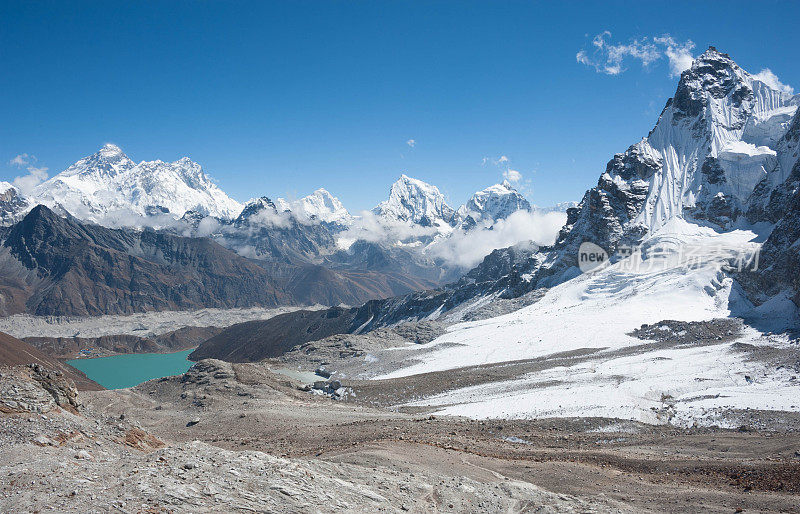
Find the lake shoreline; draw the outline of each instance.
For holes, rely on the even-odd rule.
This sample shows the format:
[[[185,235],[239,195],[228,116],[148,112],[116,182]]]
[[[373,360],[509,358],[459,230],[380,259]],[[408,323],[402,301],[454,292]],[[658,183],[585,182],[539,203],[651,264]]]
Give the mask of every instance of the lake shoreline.
[[[72,361],[84,361],[112,357],[140,355],[170,355],[189,351],[190,352],[195,350],[198,346],[194,346],[189,348],[183,348],[175,351],[153,352],[108,352],[107,354],[97,355],[81,355],[74,357],[59,357],[58,359],[68,364]]]
[[[111,356],[79,358],[64,361],[69,365],[84,373],[87,377],[108,389],[123,389],[133,387],[147,381],[181,374],[187,371],[195,362],[188,360],[188,356],[193,350],[187,349],[182,351],[167,353],[154,353],[122,354]]]

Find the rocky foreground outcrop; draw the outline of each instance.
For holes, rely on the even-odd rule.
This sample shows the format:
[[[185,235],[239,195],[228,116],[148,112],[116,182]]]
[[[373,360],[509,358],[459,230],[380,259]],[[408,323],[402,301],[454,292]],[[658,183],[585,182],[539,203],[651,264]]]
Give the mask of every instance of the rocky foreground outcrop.
[[[59,407],[77,415],[79,406],[78,397],[78,391],[74,383],[58,371],[45,368],[37,364],[31,364],[26,366],[8,367],[0,368],[0,412],[7,413],[45,413],[50,412]]]
[[[200,362],[183,376],[150,382],[130,392],[104,391],[76,416],[77,390],[63,387],[61,380],[36,366],[8,368],[0,372],[0,496],[0,512],[54,510],[60,512],[288,512],[345,512],[458,511],[508,512],[546,505],[559,512],[583,512],[616,507],[619,503],[605,499],[582,498],[548,492],[524,481],[467,470],[473,477],[442,471],[440,466],[358,464],[313,458],[288,458],[251,450],[225,449],[200,439],[218,441],[218,437],[208,437],[208,430],[231,434],[230,428],[213,422],[214,417],[230,414],[232,402],[246,406],[249,413],[235,416],[239,424],[250,423],[249,433],[272,422],[270,416],[262,420],[257,405],[280,409],[273,416],[308,408],[300,397],[314,398],[289,386],[280,389],[295,392],[288,396],[279,395],[254,368],[238,370],[228,363],[210,360]],[[192,432],[189,441],[164,440],[142,425],[158,416],[161,428],[191,412],[196,412],[183,429]],[[197,393],[188,411],[168,401],[166,408],[147,406],[150,397],[189,402],[188,393]],[[249,385],[239,382],[239,371],[248,378]],[[128,414],[110,414],[114,408],[123,408]],[[317,398],[316,407],[324,407],[325,400]],[[137,415],[137,405],[148,409]],[[105,400],[109,407],[96,410]],[[242,446],[253,437],[242,437]]]

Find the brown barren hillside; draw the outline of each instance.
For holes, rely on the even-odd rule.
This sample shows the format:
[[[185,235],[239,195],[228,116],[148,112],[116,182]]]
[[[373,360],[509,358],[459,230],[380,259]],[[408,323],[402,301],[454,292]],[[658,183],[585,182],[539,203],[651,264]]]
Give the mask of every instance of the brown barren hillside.
[[[103,390],[102,386],[91,380],[82,372],[73,367],[47,355],[29,344],[0,331],[0,366],[11,366],[31,364],[38,364],[46,368],[59,371],[74,382],[78,390]]]

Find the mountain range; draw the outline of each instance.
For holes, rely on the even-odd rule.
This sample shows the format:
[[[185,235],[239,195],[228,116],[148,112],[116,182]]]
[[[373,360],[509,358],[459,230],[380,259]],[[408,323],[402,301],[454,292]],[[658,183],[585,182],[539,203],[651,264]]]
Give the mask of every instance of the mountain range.
[[[271,317],[203,328],[195,335],[192,359],[213,358],[235,362],[280,359],[293,369],[322,370],[334,379],[402,384],[397,406],[476,418],[605,417],[674,424],[737,427],[750,418],[749,409],[796,413],[796,334],[800,327],[800,109],[800,96],[761,80],[712,47],[693,61],[647,135],[610,159],[579,202],[560,214],[535,208],[507,181],[476,192],[467,203],[454,210],[438,188],[405,175],[392,185],[387,199],[372,210],[353,215],[325,189],[298,200],[254,198],[230,213],[194,201],[169,199],[149,184],[128,209],[126,191],[91,196],[82,185],[80,206],[55,200],[56,194],[23,197],[5,183],[1,188],[4,226],[0,228],[0,314],[89,315],[280,305],[301,306]],[[80,161],[92,164],[88,177],[146,173],[162,165],[132,165],[113,147]],[[42,348],[78,348],[90,339],[45,337],[25,340]],[[130,351],[155,343],[117,333],[103,344],[120,344]],[[534,236],[548,215],[559,219],[559,231],[550,238]],[[197,169],[172,163],[164,173],[177,178],[176,168]],[[64,192],[63,186],[43,183],[39,190]],[[433,376],[442,388],[423,392]],[[177,190],[199,185],[183,177]]]
[[[668,100],[655,126],[646,137],[609,161],[596,186],[588,190],[578,206],[567,210],[567,220],[554,245],[529,251],[526,259],[511,249],[497,250],[491,259],[499,259],[502,254],[514,262],[514,272],[501,271],[505,286],[492,285],[491,291],[499,290],[505,296],[517,296],[538,288],[554,286],[578,275],[579,245],[588,241],[601,247],[617,260],[625,257],[617,251],[638,246],[672,220],[679,219],[725,233],[748,227],[768,235],[762,249],[763,257],[759,267],[738,276],[749,285],[751,302],[762,303],[789,289],[797,300],[798,282],[791,270],[798,261],[797,203],[799,170],[798,153],[800,96],[773,88],[739,67],[729,56],[711,47],[694,61],[690,69],[683,72],[674,96]],[[769,276],[770,287],[759,288],[754,285],[764,281]],[[767,228],[754,226],[760,223],[770,224]]]
[[[466,236],[475,241],[485,232],[494,234],[521,213],[538,212],[508,181],[481,190],[457,210],[450,207],[437,187],[404,175],[391,186],[388,199],[369,212],[353,215],[324,188],[298,200],[257,198],[240,205],[215,186],[198,165],[185,158],[170,164],[159,161],[134,163],[117,147],[110,144],[35,188],[32,194],[24,198],[6,183],[0,192],[3,228],[4,266],[15,271],[4,279],[6,291],[27,291],[22,296],[7,292],[3,298],[4,312],[71,313],[126,312],[140,310],[283,303],[366,304],[355,318],[362,329],[442,314],[482,297],[517,298],[538,289],[556,286],[579,275],[578,257],[580,245],[589,241],[606,251],[615,263],[677,220],[724,234],[745,228],[755,230],[763,241],[761,267],[737,274],[738,283],[754,308],[777,297],[798,300],[798,282],[791,270],[800,260],[797,254],[798,149],[800,97],[772,87],[739,67],[729,56],[711,47],[685,71],[650,134],[610,160],[595,187],[588,189],[579,204],[566,207],[565,222],[553,241],[528,242],[522,237],[487,249],[473,270],[446,261],[439,249]],[[64,273],[64,252],[43,241],[49,234],[68,235],[101,253],[122,252],[138,278],[146,276],[165,292],[161,271],[145,274],[132,263],[163,266],[190,265],[200,284],[217,283],[216,293],[204,296],[204,288],[185,285],[185,295],[156,294],[146,306],[131,296],[96,305],[73,301],[51,283],[54,278],[83,288],[103,277],[102,299],[117,288],[108,272],[84,271]],[[238,283],[240,298],[227,297],[220,277],[207,276],[193,245],[206,245],[202,249],[255,278],[260,290]],[[85,258],[82,263],[100,263],[99,258]],[[180,247],[181,258],[170,253]]]
[[[631,301],[658,307],[663,313],[712,298],[716,315],[735,315],[770,330],[799,326],[800,284],[796,271],[800,264],[800,97],[770,86],[738,66],[728,55],[709,47],[681,76],[675,95],[668,100],[650,134],[610,160],[595,186],[587,190],[579,204],[567,209],[567,219],[553,244],[543,246],[525,243],[494,250],[482,262],[459,279],[438,288],[386,299],[375,299],[346,313],[348,332],[360,333],[409,321],[446,319],[450,322],[482,318],[478,311],[498,302],[512,302],[512,310],[537,301],[548,288],[562,289],[582,275],[579,260],[581,245],[588,242],[605,251],[611,264],[634,265],[646,270],[664,258],[679,260],[654,276],[655,284],[679,283],[668,293],[684,295],[672,306],[669,298],[650,297],[647,288],[635,287],[644,277],[611,271],[578,297],[605,305],[624,304],[618,293]],[[482,210],[494,218],[523,205],[503,183],[477,195],[455,214],[441,209],[435,201],[423,206],[426,216],[436,228],[455,225],[468,218],[478,223]],[[399,190],[395,197],[399,207],[410,207]],[[215,347],[222,349],[225,331],[215,338]],[[294,330],[303,331],[303,321],[296,315]],[[495,307],[491,316],[509,312],[505,307]],[[476,329],[475,342],[488,335]],[[679,261],[693,252],[695,261]],[[209,356],[202,344],[197,353]],[[737,262],[744,252],[746,265]],[[711,282],[704,282],[713,270]]]
[[[117,146],[109,144],[37,186],[24,197],[9,183],[0,184],[0,239],[5,250],[0,258],[8,272],[2,282],[2,313],[90,315],[154,310],[310,304],[352,304],[432,288],[458,277],[465,269],[430,253],[431,245],[444,246],[451,235],[465,233],[477,226],[490,227],[516,211],[531,212],[531,205],[507,182],[480,191],[458,211],[448,206],[442,193],[436,187],[404,175],[390,188],[389,198],[372,211],[352,216],[340,201],[323,188],[299,200],[256,198],[241,204],[224,194],[193,160],[183,158],[174,162],[152,161],[134,162]]]
[[[339,199],[323,188],[297,200],[254,198],[243,204],[231,198],[208,177],[199,164],[186,157],[174,162],[154,161],[133,162],[117,145],[106,144],[97,152],[78,161],[65,170],[35,187],[28,195],[22,195],[8,182],[0,183],[1,220],[5,226],[38,204],[45,205],[56,211],[67,212],[76,218],[109,227],[146,227],[158,229],[180,226],[179,221],[198,221],[206,219],[229,223],[247,218],[269,206],[271,223],[281,225],[290,217],[302,224],[324,224],[341,229],[352,226],[359,216],[351,215]],[[506,181],[478,192],[464,205],[456,210],[448,205],[444,195],[434,186],[403,174],[390,188],[388,199],[378,205],[370,212],[386,223],[400,222],[423,227],[435,227],[447,232],[468,218],[483,220],[499,220],[517,210],[531,210],[531,205]]]
[[[30,196],[35,203],[61,207],[80,219],[106,224],[136,225],[136,217],[143,218],[160,214],[172,214],[182,217],[189,209],[210,217],[231,218],[241,211],[241,205],[221,191],[205,174],[200,166],[186,157],[171,163],[160,161],[143,161],[136,164],[115,145],[107,144],[96,153],[80,160],[61,173],[39,185],[33,190]]]

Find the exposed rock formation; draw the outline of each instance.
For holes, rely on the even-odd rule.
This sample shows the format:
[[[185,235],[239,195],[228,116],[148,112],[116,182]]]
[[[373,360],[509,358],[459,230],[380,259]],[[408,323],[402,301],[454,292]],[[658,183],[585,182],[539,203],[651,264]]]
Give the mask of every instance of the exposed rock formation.
[[[0,368],[0,413],[47,413],[58,407],[65,409],[76,414],[80,405],[78,401],[78,391],[74,383],[59,371],[45,368],[37,363],[23,366]]]

